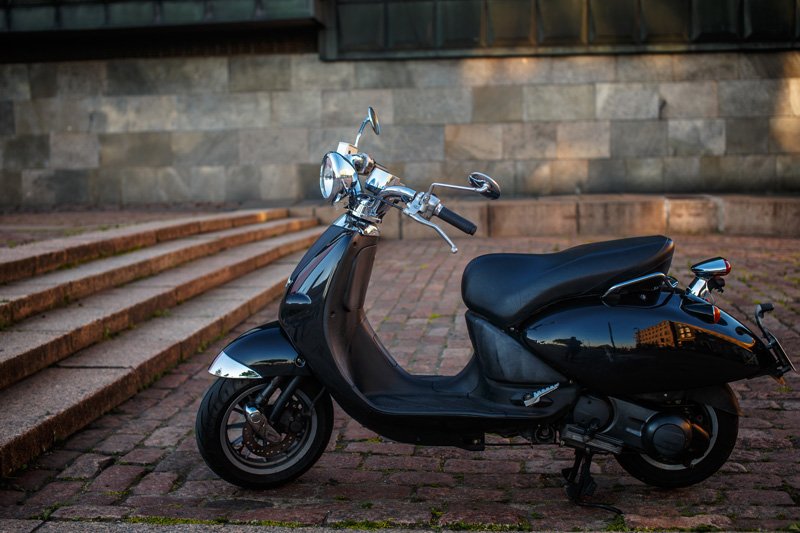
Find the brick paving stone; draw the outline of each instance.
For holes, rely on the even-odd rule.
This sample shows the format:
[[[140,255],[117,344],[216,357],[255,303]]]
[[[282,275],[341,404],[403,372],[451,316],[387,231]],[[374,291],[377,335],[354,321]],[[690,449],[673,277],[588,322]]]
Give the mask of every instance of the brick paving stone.
[[[145,475],[133,488],[133,494],[165,494],[171,491],[179,477],[176,473],[156,472],[152,472]]]
[[[8,486],[28,491],[35,491],[40,489],[46,484],[48,480],[56,475],[56,471],[46,470],[30,470],[22,472],[17,478],[11,477],[4,479]]]
[[[94,450],[101,453],[110,455],[115,454],[126,454],[133,450],[146,436],[139,434],[115,434],[110,436],[95,446],[94,445]]]
[[[77,504],[96,506],[105,506],[112,505],[120,499],[120,495],[113,493],[83,492],[77,497]]]
[[[88,479],[94,477],[104,468],[114,462],[113,457],[89,453],[79,456],[73,463],[57,476],[60,479]]]
[[[132,451],[120,458],[120,463],[127,464],[148,465],[157,463],[160,458],[164,456],[166,452],[160,449],[140,448]]]
[[[83,487],[84,483],[80,481],[56,481],[48,484],[42,489],[25,501],[26,505],[42,505],[49,507],[58,504],[62,504],[71,500]]]
[[[37,520],[26,520],[4,519],[0,519],[0,531],[7,533],[30,533],[37,529],[44,522]]]
[[[246,510],[233,513],[230,517],[230,521],[236,523],[257,523],[262,522],[292,524],[296,524],[310,526],[321,526],[328,515],[328,510],[315,507],[310,507],[306,508],[269,508]]]
[[[54,450],[41,456],[34,461],[37,468],[42,469],[59,470],[64,468],[76,458],[81,455],[80,452],[61,449],[62,450]]]
[[[89,486],[87,489],[100,492],[122,492],[128,489],[134,482],[134,481],[145,473],[145,468],[140,466],[126,465],[114,465],[104,470]]]
[[[486,461],[455,459],[448,459],[444,465],[444,471],[454,473],[504,473],[513,474],[521,471],[520,463],[508,461]]]
[[[62,519],[96,520],[115,519],[121,519],[126,517],[133,509],[120,506],[112,506],[108,505],[104,506],[96,505],[74,505],[72,506],[62,507],[58,509],[52,514],[53,518]]]
[[[162,447],[176,446],[187,432],[187,430],[181,427],[168,427],[157,428],[143,443],[144,446],[153,447]]]

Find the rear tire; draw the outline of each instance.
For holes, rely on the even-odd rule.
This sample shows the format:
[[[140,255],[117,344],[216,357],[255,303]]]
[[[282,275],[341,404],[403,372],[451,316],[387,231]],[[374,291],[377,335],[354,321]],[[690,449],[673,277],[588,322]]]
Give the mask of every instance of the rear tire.
[[[246,420],[244,410],[272,380],[247,380],[219,379],[208,390],[200,406],[195,424],[197,445],[202,456],[210,468],[224,480],[244,488],[257,489],[274,488],[293,481],[313,466],[325,450],[331,435],[333,423],[333,410],[330,395],[311,379],[304,380],[291,397],[283,414],[273,427],[280,436],[269,440],[259,437]],[[268,406],[261,411],[267,416],[283,388],[279,387],[267,400]]]
[[[694,408],[694,421],[708,432],[711,440],[709,447],[702,457],[691,461],[688,466],[682,462],[649,456],[645,454],[622,454],[615,456],[618,463],[631,475],[647,484],[665,488],[679,488],[686,487],[699,483],[717,472],[727,460],[735,445],[738,434],[738,416],[707,405],[699,405]]]

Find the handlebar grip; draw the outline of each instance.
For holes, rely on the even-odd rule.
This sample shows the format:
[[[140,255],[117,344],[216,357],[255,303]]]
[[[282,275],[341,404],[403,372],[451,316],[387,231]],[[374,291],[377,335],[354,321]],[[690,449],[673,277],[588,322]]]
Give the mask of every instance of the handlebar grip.
[[[441,220],[470,235],[474,235],[477,229],[476,225],[453,211],[442,206],[438,213],[436,214]]]

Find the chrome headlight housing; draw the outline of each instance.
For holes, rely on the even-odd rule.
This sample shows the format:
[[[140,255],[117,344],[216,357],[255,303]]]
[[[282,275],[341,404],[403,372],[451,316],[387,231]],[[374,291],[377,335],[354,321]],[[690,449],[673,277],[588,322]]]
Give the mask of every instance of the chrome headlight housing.
[[[351,162],[339,153],[335,152],[328,152],[323,158],[320,171],[320,190],[324,199],[332,205],[337,203],[348,196],[355,184],[358,184],[357,173],[355,168]]]

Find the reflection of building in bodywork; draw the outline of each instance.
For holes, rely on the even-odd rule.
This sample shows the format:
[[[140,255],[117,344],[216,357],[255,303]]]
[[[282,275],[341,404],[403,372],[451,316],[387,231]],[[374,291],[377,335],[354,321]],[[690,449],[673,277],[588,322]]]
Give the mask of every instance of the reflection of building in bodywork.
[[[671,347],[680,347],[687,343],[693,342],[696,337],[694,330],[685,324],[668,321],[663,321],[655,325],[635,332],[635,339],[637,347],[646,346]]]

